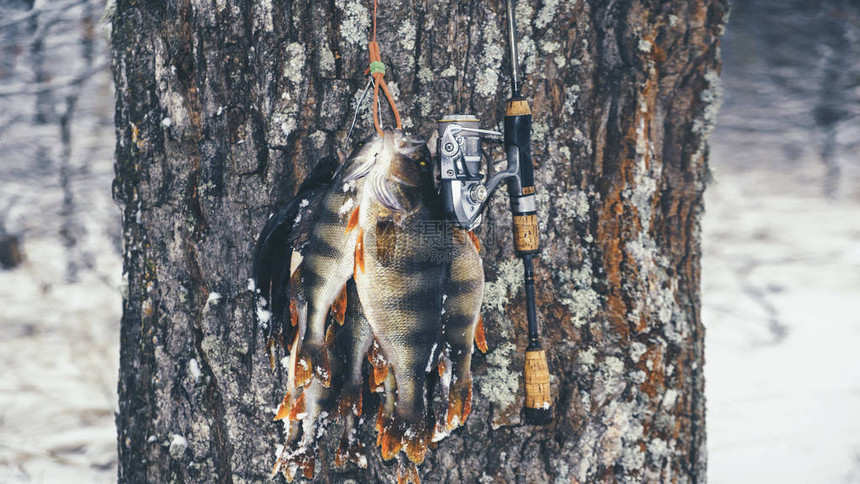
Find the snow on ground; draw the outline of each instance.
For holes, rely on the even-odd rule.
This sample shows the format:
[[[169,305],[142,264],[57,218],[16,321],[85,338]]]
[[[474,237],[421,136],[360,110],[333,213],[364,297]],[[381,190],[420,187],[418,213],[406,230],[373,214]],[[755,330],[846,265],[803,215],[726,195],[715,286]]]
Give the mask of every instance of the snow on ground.
[[[0,443],[0,482],[79,482],[86,483],[111,482],[116,480],[116,441],[113,416],[116,405],[116,384],[118,360],[118,321],[120,314],[119,275],[104,279],[87,271],[76,283],[64,283],[64,249],[55,239],[26,240],[27,262],[15,271],[0,271],[0,330],[4,336],[0,340]],[[118,257],[106,257],[105,266],[119,271]]]
[[[856,201],[832,201],[823,197],[781,192],[786,187],[769,176],[721,171],[706,197],[708,212],[704,221],[703,316],[706,326],[706,378],[708,410],[709,477],[712,484],[755,483],[825,483],[860,482],[860,350],[860,239],[860,203]]]
[[[860,93],[849,80],[860,71],[860,26],[857,8],[840,1],[757,0],[736,5],[723,43],[725,100],[712,140],[711,161],[714,179],[706,191],[706,211],[703,222],[702,315],[707,330],[705,363],[710,483],[715,484],[756,483],[860,483],[860,233]]]
[[[114,130],[112,124],[113,100],[110,75],[104,68],[77,84],[65,81],[107,64],[107,46],[98,29],[89,31],[104,9],[101,0],[36,0],[36,13],[17,10],[14,2],[0,2],[0,138],[0,232],[19,236],[26,260],[14,270],[0,270],[0,462],[0,483],[107,483],[116,481],[116,441],[113,415],[116,407],[121,264],[118,249],[120,215],[110,195]]]

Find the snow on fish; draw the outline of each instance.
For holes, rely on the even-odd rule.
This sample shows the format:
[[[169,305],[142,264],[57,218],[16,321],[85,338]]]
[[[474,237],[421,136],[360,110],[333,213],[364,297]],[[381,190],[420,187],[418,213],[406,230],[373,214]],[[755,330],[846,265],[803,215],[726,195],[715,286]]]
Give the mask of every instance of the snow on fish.
[[[274,419],[285,423],[286,441],[278,453],[272,474],[281,473],[291,482],[299,473],[310,479],[314,474],[317,440],[324,438],[329,418],[342,420],[344,427],[334,460],[337,467],[351,463],[366,468],[368,461],[357,428],[364,423],[362,394],[365,379],[370,390],[384,393],[376,415],[377,443],[385,460],[399,456],[398,476],[419,482],[416,465],[423,462],[430,443],[441,439],[466,420],[471,410],[471,349],[484,336],[479,314],[483,287],[483,273],[475,235],[459,230],[442,230],[446,237],[427,238],[423,233],[428,225],[442,224],[442,212],[432,178],[432,162],[424,141],[388,130],[383,137],[373,134],[346,160],[323,159],[301,186],[296,197],[267,221],[255,249],[253,275],[247,287],[261,301],[257,319],[264,326],[271,365],[278,362],[287,375],[287,390]],[[428,391],[430,378],[438,379],[446,406],[442,422],[431,422]],[[282,359],[273,358],[278,347],[285,353]],[[370,373],[363,370],[364,359],[369,360]]]

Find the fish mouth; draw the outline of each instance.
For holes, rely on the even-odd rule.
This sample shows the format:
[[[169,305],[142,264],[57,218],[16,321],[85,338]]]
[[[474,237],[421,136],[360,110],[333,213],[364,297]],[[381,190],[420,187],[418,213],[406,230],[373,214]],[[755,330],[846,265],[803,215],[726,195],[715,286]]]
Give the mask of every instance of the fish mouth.
[[[394,185],[404,186],[414,188],[421,185],[417,182],[405,179],[393,169],[395,163],[417,163],[416,153],[423,155],[427,145],[423,139],[407,135],[401,131],[387,133],[385,146],[384,163],[378,164],[377,169],[372,171],[368,179],[371,196],[375,199],[386,209],[395,213],[403,213],[408,211],[401,201],[402,197],[395,192]]]
[[[401,131],[385,130],[385,136],[381,138],[377,136],[366,146],[366,150],[356,157],[355,162],[344,175],[343,182],[346,184],[365,177],[365,188],[371,197],[389,211],[402,213],[407,211],[394,185],[410,187],[419,187],[418,183],[408,180],[391,172],[392,162],[401,162],[404,158],[410,161],[415,158],[415,153],[423,153],[426,149],[426,142],[419,137],[409,136]]]

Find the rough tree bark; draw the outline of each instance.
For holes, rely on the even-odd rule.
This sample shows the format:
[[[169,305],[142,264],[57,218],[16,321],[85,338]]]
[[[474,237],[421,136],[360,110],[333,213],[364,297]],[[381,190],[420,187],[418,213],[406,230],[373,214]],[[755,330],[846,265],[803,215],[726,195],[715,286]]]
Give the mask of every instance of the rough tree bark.
[[[719,96],[719,40],[728,10],[726,0],[595,0],[568,2],[545,0],[518,3],[526,97],[532,100],[543,253],[538,265],[539,311],[548,341],[556,417],[549,427],[531,427],[521,423],[521,362],[526,339],[519,266],[512,254],[505,195],[496,197],[483,230],[487,287],[484,312],[490,353],[474,358],[475,403],[467,424],[432,450],[420,471],[426,482],[526,482],[705,481],[706,462],[702,324],[700,316],[700,221],[707,170],[707,134],[713,124]],[[269,214],[289,198],[316,160],[342,146],[357,93],[363,88],[370,14],[368,1],[118,1],[112,16],[113,67],[117,91],[117,134],[115,196],[124,211],[124,268],[129,282],[122,323],[118,426],[119,476],[121,482],[259,482],[268,478],[279,436],[271,414],[281,396],[284,382],[267,368],[248,284],[252,243]],[[503,1],[407,1],[381,0],[378,35],[406,127],[430,135],[437,115],[452,112],[475,112],[487,126],[498,126],[509,85],[499,66],[506,62]],[[330,467],[336,438],[322,448],[316,475],[320,481],[393,481],[396,467],[381,463],[368,431],[369,469]]]

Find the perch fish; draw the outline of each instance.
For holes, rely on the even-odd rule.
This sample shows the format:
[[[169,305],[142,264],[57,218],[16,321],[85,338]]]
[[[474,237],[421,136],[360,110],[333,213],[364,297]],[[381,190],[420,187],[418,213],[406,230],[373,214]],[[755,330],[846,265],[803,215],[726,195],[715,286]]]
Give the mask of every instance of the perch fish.
[[[396,385],[396,404],[388,417],[383,415],[378,438],[383,458],[391,460],[403,447],[411,462],[422,463],[433,434],[433,426],[429,421],[425,384],[429,370],[433,368],[441,349],[442,335],[441,317],[442,297],[447,276],[448,262],[444,255],[447,251],[447,241],[442,237],[427,237],[428,228],[439,223],[441,211],[433,185],[430,155],[424,143],[401,136],[385,137],[385,151],[391,156],[383,156],[372,168],[366,179],[360,206],[359,235],[355,248],[355,279],[359,297],[370,325],[386,361],[390,363]]]

